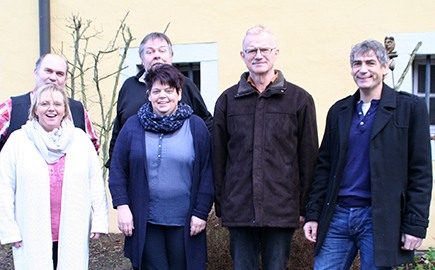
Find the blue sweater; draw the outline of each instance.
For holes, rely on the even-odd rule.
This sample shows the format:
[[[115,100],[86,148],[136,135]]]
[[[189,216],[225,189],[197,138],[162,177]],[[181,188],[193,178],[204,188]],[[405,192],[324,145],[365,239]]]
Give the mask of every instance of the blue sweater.
[[[170,133],[159,133],[147,131],[145,134],[146,138],[147,160],[147,177],[149,185],[150,197],[148,215],[148,222],[153,224],[169,226],[184,226],[189,208],[191,186],[193,175],[193,166],[195,157],[193,143],[189,121],[184,121],[182,127],[175,131]]]
[[[337,204],[349,207],[363,207],[371,205],[370,169],[370,155],[369,151],[371,130],[372,130],[373,123],[380,100],[372,100],[370,108],[364,116],[362,109],[363,101],[358,101],[353,117],[349,133],[348,144],[344,169],[339,191]]]

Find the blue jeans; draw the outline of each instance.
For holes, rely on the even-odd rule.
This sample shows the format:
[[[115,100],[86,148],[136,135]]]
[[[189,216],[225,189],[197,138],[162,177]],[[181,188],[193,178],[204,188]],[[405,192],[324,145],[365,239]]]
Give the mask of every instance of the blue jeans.
[[[294,228],[250,227],[229,227],[230,237],[230,251],[233,262],[233,270],[252,270],[259,269],[259,255],[261,250],[262,264],[262,270],[281,270],[285,269],[290,257],[291,240],[294,232]]]
[[[344,270],[350,268],[359,250],[361,261],[361,270],[390,270],[390,267],[376,267],[374,263],[373,225],[372,220],[371,207],[362,207],[348,208],[337,205],[333,214],[326,237],[319,253],[316,257],[314,270]]]

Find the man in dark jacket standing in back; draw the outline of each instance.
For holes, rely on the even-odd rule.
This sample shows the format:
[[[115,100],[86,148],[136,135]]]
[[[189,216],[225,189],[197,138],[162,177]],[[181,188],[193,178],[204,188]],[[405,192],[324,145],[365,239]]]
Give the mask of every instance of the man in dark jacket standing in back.
[[[266,270],[284,270],[289,259],[291,241],[294,229],[303,224],[305,207],[311,187],[318,145],[315,107],[311,95],[301,88],[285,80],[281,71],[273,69],[279,53],[274,35],[268,28],[258,25],[248,30],[243,42],[243,49],[240,53],[249,71],[242,74],[240,82],[223,92],[216,103],[212,132],[214,177],[216,193],[216,215],[222,218],[222,224],[230,229],[230,249],[236,270],[242,269],[251,270],[259,269],[259,255],[261,251],[262,267]]]
[[[312,193],[306,211],[305,237],[316,244],[314,253],[316,257],[314,269],[321,270],[349,269],[359,249],[361,261],[361,269],[390,269],[394,266],[413,261],[415,249],[419,248],[427,230],[432,184],[432,166],[428,114],[426,106],[423,100],[411,94],[395,91],[382,82],[388,71],[388,60],[386,52],[381,43],[373,40],[358,43],[352,50],[350,57],[353,78],[359,88],[353,95],[339,101],[332,106],[328,114],[325,133],[319,152]]]
[[[118,134],[128,118],[136,114],[142,105],[148,102],[148,94],[144,80],[146,71],[157,65],[166,64],[171,64],[173,55],[172,44],[170,40],[164,33],[152,32],[146,36],[142,41],[139,48],[139,53],[144,69],[140,71],[137,75],[129,78],[125,81],[119,93],[117,105],[117,115],[115,119],[109,151],[111,158]],[[191,79],[185,77],[182,92],[182,97],[181,101],[187,104],[193,109],[193,113],[201,117],[210,131],[212,123],[212,116],[208,110],[198,89]],[[105,166],[110,168],[110,159]]]

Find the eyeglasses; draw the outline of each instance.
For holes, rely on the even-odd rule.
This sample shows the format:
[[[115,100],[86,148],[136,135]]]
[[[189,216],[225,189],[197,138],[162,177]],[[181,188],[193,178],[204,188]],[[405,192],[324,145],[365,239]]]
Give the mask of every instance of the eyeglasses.
[[[64,105],[64,103],[58,102],[51,103],[47,102],[42,102],[38,103],[38,105],[44,108],[50,108],[48,107],[53,106],[55,108],[62,108]]]
[[[260,51],[261,55],[265,56],[270,54],[272,51],[273,50],[277,48],[275,47],[271,48],[260,48],[248,49],[244,50],[245,53],[250,56],[254,56],[256,55],[258,51]]]

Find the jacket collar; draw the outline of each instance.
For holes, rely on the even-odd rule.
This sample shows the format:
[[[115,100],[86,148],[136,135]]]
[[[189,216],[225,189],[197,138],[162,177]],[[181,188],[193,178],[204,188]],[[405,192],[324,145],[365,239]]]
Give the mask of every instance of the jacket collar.
[[[380,104],[379,106],[385,108],[396,108],[396,101],[395,94],[396,90],[394,90],[384,83],[383,86],[381,97]],[[359,89],[358,89],[351,98],[348,99],[342,104],[341,109],[344,110],[349,107],[353,108],[358,100],[360,100],[360,93]]]
[[[375,119],[373,125],[370,139],[373,139],[387,124],[392,118],[394,111],[396,107],[396,91],[384,84],[383,87],[380,104],[378,109],[376,113]]]
[[[269,97],[274,94],[284,94],[286,90],[285,82],[285,78],[280,70],[276,70],[278,73],[278,78],[271,84],[262,92],[261,96],[265,97]],[[236,93],[236,98],[249,95],[255,93],[259,94],[258,93],[256,89],[250,84],[249,84],[247,80],[248,80],[249,72],[244,72],[241,76],[238,86],[237,95]]]
[[[375,120],[373,124],[371,135],[372,140],[384,127],[390,120],[393,114],[393,111],[396,107],[396,103],[395,92],[397,92],[385,84],[383,86],[380,103],[378,109],[376,113]],[[350,126],[352,115],[353,117],[353,111],[357,101],[360,99],[360,94],[359,89],[351,97],[345,100],[341,107],[339,117],[339,126],[344,128],[340,129],[340,134],[341,138],[347,138]],[[344,143],[343,139],[341,143]]]
[[[143,76],[145,72],[145,69],[142,69],[142,70],[138,72],[138,73],[135,77],[136,80],[141,83],[144,83],[143,79],[141,79]]]

